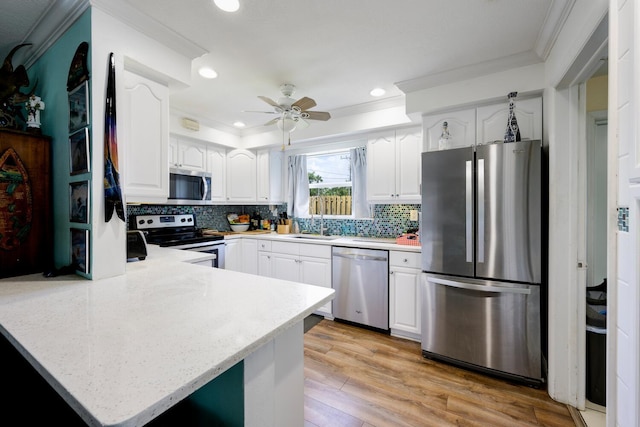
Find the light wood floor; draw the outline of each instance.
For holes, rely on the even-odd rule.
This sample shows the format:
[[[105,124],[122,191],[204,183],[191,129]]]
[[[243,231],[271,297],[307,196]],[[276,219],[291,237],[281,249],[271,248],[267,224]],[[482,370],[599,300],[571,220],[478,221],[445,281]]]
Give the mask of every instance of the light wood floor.
[[[305,427],[439,426],[575,426],[566,406],[552,400],[545,390],[535,389],[425,359],[421,355],[420,344],[332,321],[323,320],[304,335],[305,407]]]

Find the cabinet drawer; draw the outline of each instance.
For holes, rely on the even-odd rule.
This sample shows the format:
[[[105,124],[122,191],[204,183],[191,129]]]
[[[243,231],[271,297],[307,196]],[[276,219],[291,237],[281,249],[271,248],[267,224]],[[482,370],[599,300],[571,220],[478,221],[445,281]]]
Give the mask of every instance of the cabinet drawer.
[[[331,246],[322,244],[300,244],[300,248],[299,255],[304,256],[331,259]]]
[[[389,262],[390,265],[395,266],[411,268],[421,269],[421,253],[419,252],[390,251]]]
[[[272,241],[271,247],[273,252],[278,253],[295,255],[299,255],[299,244],[295,243],[276,241]]]
[[[271,251],[272,249],[272,242],[268,240],[258,240],[258,250],[261,251]]]

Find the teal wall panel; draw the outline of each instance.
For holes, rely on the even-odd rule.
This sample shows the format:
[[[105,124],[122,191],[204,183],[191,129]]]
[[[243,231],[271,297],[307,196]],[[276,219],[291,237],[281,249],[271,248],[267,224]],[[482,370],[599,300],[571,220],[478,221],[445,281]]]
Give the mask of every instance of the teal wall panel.
[[[69,108],[67,86],[68,71],[77,47],[83,42],[89,42],[89,57],[91,54],[91,13],[90,8],[29,68],[28,72],[32,85],[37,81],[35,92],[45,104],[45,108],[41,113],[42,133],[52,137],[52,160],[53,222],[54,262],[56,268],[71,264],[70,227],[90,229],[90,224],[72,224],[69,220],[69,182],[91,180],[91,173],[70,176],[69,131]],[[88,58],[88,65],[92,61]]]

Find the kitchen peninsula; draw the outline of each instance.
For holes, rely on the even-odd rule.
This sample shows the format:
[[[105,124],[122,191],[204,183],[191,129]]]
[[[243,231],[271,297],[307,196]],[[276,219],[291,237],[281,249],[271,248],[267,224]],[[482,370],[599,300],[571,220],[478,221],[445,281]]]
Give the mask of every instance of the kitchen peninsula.
[[[224,394],[240,394],[239,411],[231,425],[262,426],[298,426],[303,424],[303,319],[333,298],[334,290],[190,264],[203,258],[206,254],[150,246],[147,260],[127,263],[127,274],[113,278],[89,281],[73,275],[47,279],[38,274],[0,280],[0,330],[5,337],[79,416],[88,425],[140,426],[149,422],[184,400],[208,388],[227,372],[240,369],[239,382],[233,391],[226,382]],[[34,401],[33,412],[39,409]]]

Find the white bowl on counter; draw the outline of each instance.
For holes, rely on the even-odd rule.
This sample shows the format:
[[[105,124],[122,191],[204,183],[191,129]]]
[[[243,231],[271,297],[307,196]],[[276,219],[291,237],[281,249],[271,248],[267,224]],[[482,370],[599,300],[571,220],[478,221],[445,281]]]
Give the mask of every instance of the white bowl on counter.
[[[230,224],[232,231],[239,232],[246,231],[249,229],[250,225],[250,223],[233,223],[235,224]]]

